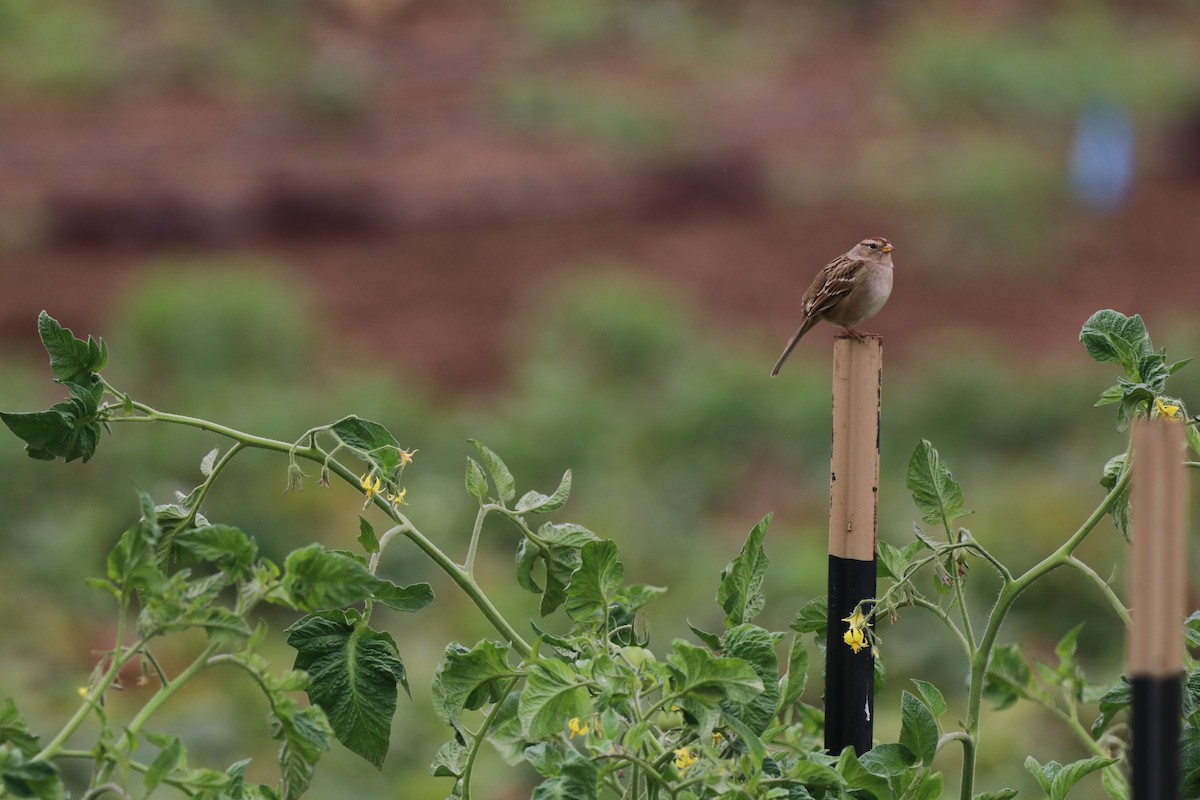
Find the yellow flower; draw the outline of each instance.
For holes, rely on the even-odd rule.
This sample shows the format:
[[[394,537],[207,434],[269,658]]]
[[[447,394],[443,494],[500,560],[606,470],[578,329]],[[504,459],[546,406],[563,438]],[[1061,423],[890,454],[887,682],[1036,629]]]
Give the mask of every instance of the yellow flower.
[[[1178,419],[1181,408],[1179,404],[1170,404],[1164,403],[1161,397],[1155,396],[1155,404],[1160,415],[1169,419]]]
[[[717,747],[724,741],[724,737],[722,733],[718,731],[714,731],[712,734],[712,746]]]
[[[865,635],[862,629],[853,627],[844,634],[843,639],[846,644],[851,647],[852,651],[856,654],[863,649],[868,647]]]
[[[389,503],[398,506],[407,504],[406,503],[405,499],[407,491],[407,487],[406,487],[396,494],[387,494],[387,499]]]
[[[842,639],[852,650],[856,654],[865,648],[870,649],[865,631],[868,624],[860,609],[856,608],[849,617],[841,619],[850,626]]]
[[[77,690],[78,695],[81,697],[86,698],[88,694],[88,688],[85,686],[80,686]]]
[[[366,472],[360,479],[360,485],[366,493],[366,498],[368,501],[375,495],[381,493],[382,487],[382,481],[377,477],[372,478],[371,472]]]
[[[413,457],[418,450],[415,449],[410,451],[406,450],[399,450],[399,456],[401,461],[401,465],[404,466],[412,463]]]
[[[581,722],[580,718],[577,717],[569,719],[568,726],[570,734],[569,738],[575,738],[575,736],[586,736],[589,732],[590,728],[588,725]]]
[[[681,770],[686,770],[698,761],[698,757],[693,753],[691,749],[686,747],[674,750],[674,763],[677,768]]]

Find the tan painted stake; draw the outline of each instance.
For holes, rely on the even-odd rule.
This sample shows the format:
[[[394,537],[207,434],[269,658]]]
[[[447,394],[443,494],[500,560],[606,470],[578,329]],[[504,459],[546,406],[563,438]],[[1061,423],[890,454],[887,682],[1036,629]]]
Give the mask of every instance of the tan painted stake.
[[[859,603],[876,595],[876,516],[879,472],[879,433],[881,386],[882,340],[877,336],[865,336],[862,340],[840,335],[835,342],[833,362],[833,420],[828,581],[828,606],[825,677],[825,748],[834,755],[851,746],[860,755],[871,749],[873,741],[873,656],[869,647],[854,652],[843,639],[848,629],[845,621]]]
[[[1131,503],[1132,550],[1129,595],[1131,610],[1128,661],[1132,693],[1131,793],[1133,800],[1178,800],[1180,781],[1180,753],[1183,671],[1182,657],[1187,573],[1185,536],[1187,491],[1184,465],[1184,423],[1159,419],[1137,423],[1134,428]]]
[[[867,335],[861,342],[844,335],[836,338],[833,359],[833,428],[831,470],[831,498],[829,532],[829,554],[859,560],[874,560],[876,547],[877,502],[879,475],[879,423],[881,396],[882,337]]]
[[[1130,674],[1151,677],[1175,677],[1182,672],[1182,624],[1185,614],[1187,568],[1185,538],[1187,485],[1184,465],[1184,424],[1161,419],[1136,423],[1134,430],[1134,459],[1131,498],[1132,551],[1129,595],[1132,625],[1129,635],[1128,665]]]

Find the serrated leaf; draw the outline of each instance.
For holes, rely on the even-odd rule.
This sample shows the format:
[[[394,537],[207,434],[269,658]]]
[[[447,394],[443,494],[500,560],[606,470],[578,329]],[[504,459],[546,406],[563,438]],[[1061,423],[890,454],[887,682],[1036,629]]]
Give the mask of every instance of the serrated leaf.
[[[1093,724],[1091,730],[1093,737],[1098,738],[1108,727],[1118,713],[1131,706],[1133,698],[1132,684],[1126,676],[1121,676],[1116,683],[1105,692],[1097,701],[1100,712],[1099,716]]]
[[[740,552],[722,571],[716,599],[726,613],[725,624],[729,628],[750,621],[765,607],[765,595],[763,588],[764,577],[769,561],[763,550],[763,540],[773,515],[768,514],[754,526]]]
[[[399,611],[412,613],[420,610],[429,605],[434,599],[434,593],[429,583],[419,583],[401,587],[384,580],[375,591],[374,598],[391,608]]]
[[[379,552],[379,542],[373,527],[369,521],[364,517],[360,516],[359,521],[360,533],[357,540],[366,552],[373,555]]]
[[[278,757],[282,772],[282,800],[296,800],[306,791],[312,779],[316,764],[323,752],[329,749],[329,740],[332,730],[322,709],[316,705],[300,710],[290,698],[277,698],[273,701],[272,738],[282,742]]]
[[[441,661],[435,670],[432,685],[433,709],[442,722],[458,729],[463,709],[477,709],[490,702],[497,702],[503,694],[504,683],[520,674],[507,664],[506,656],[509,645],[484,640],[469,649],[455,642],[448,645]]]
[[[1095,313],[1086,321],[1080,333],[1080,340],[1091,357],[1098,362],[1114,362],[1121,365],[1130,379],[1138,379],[1138,361],[1141,356],[1154,352],[1142,318],[1138,314],[1130,318],[1109,308]]]
[[[600,780],[599,766],[596,762],[572,750],[568,750],[562,764],[560,775],[545,781],[534,790],[530,800],[597,800]]]
[[[187,529],[175,535],[172,541],[177,547],[198,560],[217,563],[238,568],[248,567],[256,560],[258,553],[257,547],[247,534],[235,527],[226,525],[207,525],[199,527]]]
[[[544,777],[555,777],[561,774],[564,760],[563,752],[550,744],[543,742],[526,747],[523,752],[524,758],[537,773]]]
[[[352,415],[330,424],[329,430],[344,444],[354,450],[359,457],[369,463],[377,473],[389,478],[394,476],[402,464],[400,445],[393,435],[381,424]]]
[[[837,763],[837,771],[845,780],[848,788],[865,791],[873,800],[894,800],[894,795],[886,778],[873,774],[859,760],[852,747],[847,746],[842,752]]]
[[[667,658],[667,667],[670,674],[669,692],[675,703],[697,716],[701,715],[704,708],[714,708],[723,700],[739,703],[747,703],[764,690],[763,682],[749,664],[741,659],[715,657],[707,650],[676,639]]]
[[[528,539],[522,539],[517,552],[517,583],[529,591],[542,594],[540,612],[544,617],[557,609],[566,599],[567,586],[571,583],[573,572],[580,567],[581,559],[580,551],[587,543],[601,541],[589,530],[573,523],[553,523],[547,522],[540,527],[537,534],[539,540],[545,544],[546,551]],[[546,571],[545,588],[538,586],[532,576],[532,571],[538,560],[542,561]]]
[[[614,595],[620,587],[624,576],[624,567],[618,559],[618,547],[612,540],[586,543],[580,551],[580,565],[572,574],[566,592],[566,611],[573,620],[581,622],[598,617],[605,618]]]
[[[1065,800],[1068,793],[1078,782],[1088,775],[1113,764],[1118,763],[1119,759],[1094,756],[1061,767],[1053,777],[1049,794],[1052,800]]]
[[[782,712],[798,702],[806,687],[809,658],[807,649],[800,635],[795,635],[789,648],[788,670],[784,680],[784,685],[781,701],[778,710]]]
[[[98,416],[98,404],[104,388],[100,383],[89,388],[76,384],[67,384],[71,396],[68,400],[55,404],[48,411],[34,412],[0,412],[0,418],[11,431],[26,443],[25,452],[34,459],[50,461],[60,457],[67,462],[80,458],[85,463],[92,457],[98,444],[101,432]]]
[[[882,777],[892,777],[904,774],[917,763],[918,759],[911,749],[903,744],[895,743],[877,745],[860,757],[860,762],[869,772]]]
[[[1109,513],[1114,525],[1125,538],[1127,542],[1130,541],[1130,505],[1129,500],[1132,486],[1127,485],[1123,491],[1114,501],[1110,508]],[[1100,481],[1101,486],[1110,492],[1115,487],[1127,468],[1127,454],[1121,453],[1108,460],[1103,469]]]
[[[10,763],[0,766],[0,780],[8,793],[18,798],[36,798],[40,800],[65,800],[66,794],[55,764],[44,760],[34,760],[20,763]]]
[[[436,777],[450,777],[459,778],[464,772],[469,752],[468,748],[457,740],[451,740],[441,746],[435,755],[434,759],[430,766],[430,773]]]
[[[899,741],[920,758],[925,765],[930,766],[935,755],[939,734],[936,721],[932,712],[920,699],[905,690],[902,694],[901,715],[901,729]]]
[[[1018,645],[996,647],[988,667],[985,679],[984,695],[994,702],[997,710],[1009,707],[1018,699],[1030,697],[1030,687],[1032,675],[1025,659]]]
[[[287,643],[298,651],[293,668],[307,673],[310,681],[306,691],[310,700],[323,709],[337,740],[380,770],[387,753],[392,720],[397,705],[397,684],[408,690],[405,669],[391,634],[370,629],[355,611],[332,610],[306,616],[288,628]]]
[[[920,679],[911,679],[923,700],[933,713],[935,717],[939,717],[947,713],[948,707],[943,694],[934,684]]]
[[[825,595],[808,601],[796,614],[789,626],[793,630],[799,633],[816,633],[821,640],[825,637],[828,621],[828,599]]]
[[[720,653],[721,647],[721,636],[702,630],[688,621],[688,626],[691,630],[709,649],[715,653]]]
[[[723,710],[734,715],[748,726],[754,734],[761,735],[773,721],[780,696],[778,680],[778,661],[775,651],[775,637],[763,628],[747,623],[729,629],[722,641],[722,657],[737,659],[748,663],[765,687],[750,702],[728,703],[722,706]]]
[[[38,736],[33,734],[27,722],[18,710],[14,701],[11,697],[6,697],[0,708],[0,742],[8,742],[27,758],[31,757],[39,751]]]
[[[466,487],[469,493],[482,503],[485,500],[487,492],[487,479],[482,467],[473,459],[467,456],[467,467],[465,481]]]
[[[906,484],[925,522],[931,524],[941,524],[948,530],[957,518],[973,513],[963,507],[963,497],[961,489],[931,443],[923,439],[911,456],[908,468]]]
[[[560,735],[566,728],[567,721],[572,718],[586,716],[590,710],[590,699],[586,687],[573,669],[562,662],[552,659],[539,659],[529,664],[526,676],[526,683],[521,695],[518,712],[522,723],[522,733],[529,741],[539,741]]]
[[[148,794],[173,772],[186,764],[184,748],[177,736],[164,736],[156,741],[152,740],[155,745],[160,747],[160,751],[151,764],[144,777],[144,790]]]
[[[382,584],[362,563],[342,552],[328,550],[318,543],[291,552],[285,560],[285,572],[282,582],[283,589],[298,608],[309,611],[343,607],[372,597]]]
[[[515,510],[520,513],[529,513],[544,514],[553,512],[563,507],[569,496],[572,483],[572,471],[568,469],[564,474],[559,485],[553,493],[548,496],[532,490],[526,493],[516,504]]]
[[[38,316],[39,336],[50,358],[50,364],[56,381],[63,383],[76,383],[90,386],[95,380],[94,374],[103,369],[108,359],[107,344],[90,336],[86,342],[75,337],[71,330],[63,327],[44,310]]]
[[[202,475],[206,478],[211,476],[218,456],[220,452],[220,447],[214,447],[203,457],[200,463],[200,470]]]
[[[502,503],[508,503],[515,495],[515,481],[510,471],[503,461],[495,452],[476,440],[470,438],[469,443],[473,445],[479,453],[484,466],[489,474],[496,489],[498,497]]]

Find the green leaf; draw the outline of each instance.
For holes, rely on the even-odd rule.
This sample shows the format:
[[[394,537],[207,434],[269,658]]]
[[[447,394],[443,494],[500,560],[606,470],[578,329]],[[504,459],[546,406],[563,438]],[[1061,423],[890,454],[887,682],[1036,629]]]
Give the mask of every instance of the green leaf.
[[[697,637],[711,650],[716,653],[719,653],[721,649],[721,637],[717,635],[703,630],[688,622],[688,626]]]
[[[537,537],[545,545],[545,549],[525,537],[517,549],[517,573],[518,583],[529,591],[542,594],[540,612],[544,617],[557,609],[566,599],[567,588],[574,572],[581,564],[580,550],[588,543],[601,541],[596,535],[587,529],[572,523],[554,523],[546,522],[538,529]],[[545,588],[539,587],[533,578],[532,571],[538,560],[542,561],[545,567]]]
[[[932,712],[921,700],[907,691],[902,691],[900,742],[907,747],[922,760],[925,765],[931,766],[935,755],[939,734],[936,721]]]
[[[911,457],[907,473],[907,484],[924,522],[931,524],[941,524],[948,530],[957,518],[973,513],[963,507],[963,498],[961,488],[930,442],[922,440]]]
[[[1018,699],[1030,697],[1030,688],[1032,676],[1027,663],[1018,645],[997,647],[989,664],[985,679],[984,695],[994,702],[997,710],[1006,708],[1014,704]]]
[[[63,800],[67,797],[55,764],[42,760],[34,760],[20,763],[10,763],[0,766],[0,779],[4,788],[13,796],[19,798],[38,798],[38,800]]]
[[[557,489],[549,496],[531,490],[521,497],[514,509],[520,513],[526,513],[547,514],[562,508],[565,504],[569,496],[572,484],[572,471],[568,469],[564,474]]]
[[[1047,793],[1050,800],[1064,800],[1072,787],[1089,774],[1116,763],[1119,759],[1095,756],[1063,766],[1052,761],[1042,767],[1031,756],[1026,762],[1026,767],[1033,773]]]
[[[467,468],[465,482],[466,487],[469,493],[482,503],[485,500],[487,492],[487,479],[482,467],[473,459],[467,456]]]
[[[107,557],[107,577],[122,588],[160,582],[164,577],[155,562],[154,555],[161,538],[161,530],[158,523],[158,513],[151,498],[140,488],[135,488],[141,511],[141,517],[138,523],[126,530]]]
[[[163,735],[159,736],[147,734],[147,738],[160,747],[160,751],[145,774],[144,779],[144,790],[148,794],[173,772],[178,769],[184,768],[186,764],[185,750],[178,737]]]
[[[437,752],[433,761],[430,766],[430,773],[436,777],[461,777],[465,769],[469,752],[468,748],[457,740],[451,740],[441,746]]]
[[[561,774],[544,782],[534,790],[530,800],[596,800],[598,796],[600,778],[599,767],[597,762],[578,753],[572,749],[567,751],[561,769]]]
[[[544,777],[555,777],[561,774],[564,760],[563,752],[556,747],[544,742],[526,747],[523,752],[524,758],[537,773]]]
[[[298,651],[293,668],[308,673],[310,681],[307,691],[309,699],[323,710],[338,741],[380,770],[387,753],[391,726],[397,703],[397,683],[408,689],[405,669],[391,634],[369,628],[356,611],[333,610],[306,616],[289,628],[287,642]]]
[[[389,479],[394,478],[402,464],[400,445],[393,435],[381,424],[352,415],[330,424],[329,429],[344,444],[357,452],[358,456],[369,463],[376,472]]]
[[[31,757],[39,751],[38,736],[33,734],[27,722],[18,710],[14,701],[11,697],[6,697],[0,708],[0,742],[9,742],[23,755],[27,758]]]
[[[60,457],[68,462],[79,458],[86,463],[94,453],[101,434],[98,412],[99,400],[103,393],[103,386],[99,384],[89,387],[71,383],[67,385],[70,394],[70,399],[53,405],[49,410],[40,412],[0,412],[0,418],[14,434],[26,442],[25,450],[30,457],[48,461]]]
[[[942,793],[944,785],[944,779],[942,773],[934,773],[922,775],[916,788],[910,790],[909,796],[914,800],[938,800],[942,797]]]
[[[272,738],[282,742],[278,757],[282,770],[282,800],[296,800],[306,791],[312,779],[316,764],[323,752],[329,749],[329,741],[332,731],[323,710],[316,705],[300,710],[292,698],[275,698],[273,703]]]
[[[905,552],[884,541],[880,540],[877,544],[877,575],[895,580],[901,580],[911,559],[905,557]]]
[[[586,716],[590,710],[590,698],[581,678],[571,667],[560,661],[552,659],[539,659],[529,664],[526,684],[521,695],[518,712],[522,723],[522,733],[529,741],[539,741],[560,735],[565,729],[569,719]]]
[[[433,709],[442,722],[458,729],[463,709],[480,709],[484,704],[497,702],[503,695],[507,679],[521,675],[509,665],[506,659],[509,645],[490,641],[482,641],[470,649],[454,642],[448,645],[441,661],[435,670],[432,685]]]
[[[882,777],[894,777],[908,772],[917,762],[917,757],[909,747],[898,743],[876,745],[860,757],[860,762],[869,772]]]
[[[44,310],[38,316],[38,329],[41,340],[50,357],[50,364],[56,381],[63,383],[75,383],[89,386],[95,382],[95,376],[108,362],[108,351],[105,343],[90,336],[86,342],[76,338],[70,329],[64,328]]]
[[[295,605],[304,611],[316,611],[321,609],[343,607],[372,597],[382,584],[361,562],[342,552],[328,550],[318,543],[294,551],[285,558],[285,574],[281,586]]]
[[[1085,323],[1080,333],[1080,340],[1091,357],[1098,362],[1114,362],[1121,365],[1130,379],[1138,379],[1138,362],[1141,356],[1154,352],[1143,319],[1138,315],[1130,317],[1110,309],[1095,312]]]
[[[1011,800],[1018,795],[1018,790],[1006,789],[981,793],[974,796],[973,800]]]
[[[1108,727],[1118,713],[1131,706],[1133,697],[1132,685],[1127,677],[1121,676],[1116,683],[1101,696],[1098,701],[1100,715],[1093,724],[1091,730],[1093,737],[1098,738]]]
[[[842,752],[837,763],[837,770],[846,781],[849,788],[862,790],[875,800],[894,800],[894,795],[886,778],[873,774],[858,759],[852,747],[847,746]]]
[[[1131,790],[1127,780],[1119,769],[1103,769],[1100,775],[1101,783],[1105,792],[1111,800],[1131,800]],[[1185,783],[1181,797],[1190,797],[1195,796],[1195,792],[1189,793]]]
[[[948,707],[943,694],[934,684],[920,679],[911,679],[925,703],[933,713],[935,717],[939,717],[947,713]]]
[[[763,550],[763,540],[772,517],[769,513],[754,526],[739,554],[722,571],[716,599],[726,613],[725,623],[727,628],[751,621],[765,606],[765,594],[762,587],[765,573],[769,562]]]
[[[618,559],[618,548],[614,541],[606,540],[586,543],[580,551],[580,565],[571,576],[566,592],[566,611],[573,620],[580,622],[598,617],[605,618],[614,594],[619,590],[624,576],[624,567]]]
[[[732,627],[726,634],[722,643],[722,655],[726,658],[739,659],[750,665],[764,686],[763,690],[747,703],[728,703],[722,707],[727,713],[731,713],[743,722],[756,734],[760,735],[773,723],[780,696],[778,680],[778,661],[775,651],[776,638],[763,628],[747,623]]]
[[[382,580],[374,595],[375,599],[396,610],[410,613],[419,611],[430,604],[434,599],[434,593],[429,583],[419,583],[401,587],[394,584],[389,581]]]
[[[521,724],[518,712],[520,692],[514,691],[505,696],[493,718],[492,724],[488,730],[487,738],[508,766],[516,766],[526,760],[526,752],[529,745],[521,733]]]
[[[820,639],[824,639],[828,622],[828,597],[820,596],[809,601],[799,610],[789,626],[793,630],[799,633],[816,633]]]
[[[666,660],[670,679],[669,694],[675,703],[699,718],[705,709],[715,708],[723,699],[738,703],[747,703],[765,689],[762,681],[748,662],[739,659],[714,657],[708,650],[691,645],[680,639],[672,641],[672,650]]]
[[[359,520],[360,533],[357,540],[363,548],[365,552],[372,555],[379,552],[379,542],[373,527],[369,521],[364,517],[360,515]]]
[[[257,547],[247,534],[235,527],[224,525],[209,525],[187,529],[175,535],[173,541],[176,546],[199,561],[213,562],[238,568],[249,567],[256,559],[258,555]]]
[[[784,682],[781,701],[778,710],[782,712],[798,702],[806,687],[809,658],[807,649],[801,636],[797,635],[793,637],[789,652],[788,669]]]
[[[498,455],[477,440],[469,439],[469,443],[473,445],[479,453],[496,489],[498,497],[502,503],[508,503],[515,495],[515,481],[509,469]]]
[[[1130,499],[1131,486],[1127,485],[1123,492],[1115,500],[1110,509],[1109,513],[1115,527],[1120,531],[1127,541],[1131,541],[1130,526]],[[1121,453],[1112,458],[1105,464],[1100,481],[1101,486],[1110,492],[1115,487],[1127,468],[1127,453]]]

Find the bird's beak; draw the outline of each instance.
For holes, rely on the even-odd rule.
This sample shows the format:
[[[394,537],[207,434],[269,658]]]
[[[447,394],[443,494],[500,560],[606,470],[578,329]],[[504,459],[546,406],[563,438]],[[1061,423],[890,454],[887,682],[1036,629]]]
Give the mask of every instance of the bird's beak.
[[[890,253],[896,248],[890,244],[883,246],[882,251],[884,253]]]

